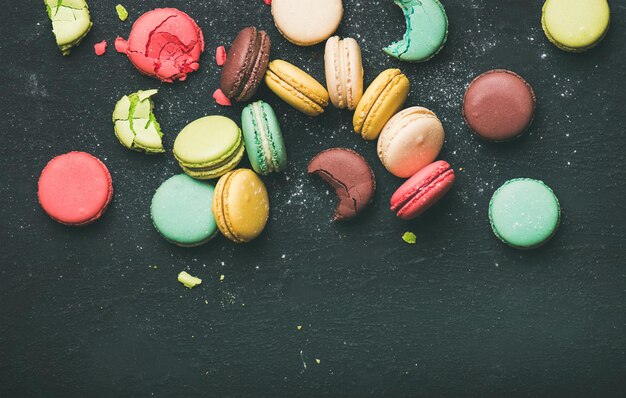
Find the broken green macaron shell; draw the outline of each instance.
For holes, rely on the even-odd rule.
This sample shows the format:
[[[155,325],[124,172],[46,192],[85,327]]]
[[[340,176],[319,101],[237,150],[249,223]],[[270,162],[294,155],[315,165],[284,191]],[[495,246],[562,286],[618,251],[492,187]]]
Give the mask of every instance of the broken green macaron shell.
[[[53,29],[57,44],[63,55],[69,55],[73,47],[77,46],[90,30],[93,24],[92,24],[87,3],[83,0],[44,0],[48,15],[52,23]]]
[[[129,149],[150,154],[156,154],[165,152],[162,142],[162,133],[160,127],[153,113],[153,104],[151,97],[159,91],[153,88],[153,90],[141,91],[122,97],[118,102],[113,113],[113,118],[115,134],[122,145]]]
[[[394,0],[394,3],[402,9],[406,20],[406,31],[403,38],[382,50],[389,55],[400,60],[410,62],[420,62],[427,61],[439,52],[447,40],[448,26],[448,19],[443,5],[437,0]]]
[[[261,175],[265,175],[275,172],[279,172],[285,169],[287,162],[286,150],[280,126],[277,118],[271,106],[263,101],[258,101],[246,106],[242,112],[242,127],[245,144],[249,159],[254,171]]]

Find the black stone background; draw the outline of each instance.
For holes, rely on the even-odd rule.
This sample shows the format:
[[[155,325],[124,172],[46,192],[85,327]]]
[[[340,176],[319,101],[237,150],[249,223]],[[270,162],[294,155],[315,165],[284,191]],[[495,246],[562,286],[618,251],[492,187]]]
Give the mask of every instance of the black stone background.
[[[220,237],[197,249],[178,248],[164,241],[150,224],[149,203],[156,188],[171,175],[181,172],[170,151],[176,135],[188,122],[208,114],[223,114],[240,121],[241,104],[224,109],[210,98],[220,79],[213,55],[217,45],[227,45],[241,27],[253,24],[270,32],[273,57],[292,61],[323,82],[323,44],[304,49],[286,42],[274,27],[269,9],[261,0],[125,1],[131,17],[124,24],[117,19],[114,0],[89,1],[94,27],[80,47],[64,58],[55,46],[42,2],[2,1],[0,81],[0,397],[305,397],[320,396],[617,397],[626,395],[625,239],[626,61],[626,3],[612,0],[612,27],[600,47],[580,55],[561,52],[547,41],[540,27],[541,1],[497,0],[444,1],[451,25],[444,51],[426,64],[405,64],[388,58],[380,49],[403,35],[402,12],[390,1],[345,0],[345,15],[338,34],[357,38],[363,49],[366,83],[387,67],[400,67],[413,84],[407,105],[423,105],[438,113],[447,131],[442,156],[458,170],[455,189],[426,215],[409,223],[398,220],[388,209],[388,199],[402,181],[388,174],[377,159],[374,143],[365,142],[351,131],[351,113],[330,108],[319,118],[309,118],[289,108],[264,87],[256,96],[272,104],[281,120],[290,160],[287,172],[264,178],[271,196],[271,218],[263,235],[251,244],[236,245]],[[183,83],[163,84],[139,74],[112,46],[116,35],[127,37],[133,21],[143,12],[161,6],[176,6],[196,19],[207,39],[200,70]],[[116,197],[100,221],[86,228],[69,228],[51,221],[37,205],[36,179],[48,159],[71,150],[85,150],[103,159],[112,173]],[[460,109],[464,89],[473,77],[491,68],[508,68],[523,75],[535,89],[539,104],[531,130],[521,139],[508,144],[488,144],[473,137],[463,122]],[[563,205],[562,226],[552,241],[541,249],[524,252],[505,247],[491,234],[486,211],[492,191],[514,176],[540,178],[553,188]],[[359,219],[341,225],[330,222],[335,200],[324,183],[305,174],[307,162],[317,151],[336,146],[354,148],[368,159],[376,174],[379,187],[371,207]],[[115,139],[110,118],[115,102],[126,93],[157,87],[156,113],[165,133],[166,155],[153,157],[127,151]],[[205,280],[201,286],[189,291],[175,280],[182,269]],[[102,58],[94,56],[93,43],[108,39],[109,50]],[[411,246],[400,240],[404,231],[415,231],[419,243]]]

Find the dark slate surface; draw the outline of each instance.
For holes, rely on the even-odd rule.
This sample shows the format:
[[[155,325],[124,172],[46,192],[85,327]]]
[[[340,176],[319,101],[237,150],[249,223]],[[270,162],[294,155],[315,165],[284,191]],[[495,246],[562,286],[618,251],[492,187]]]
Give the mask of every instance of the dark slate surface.
[[[239,29],[251,23],[268,30],[273,42],[273,56],[299,64],[323,82],[323,45],[300,49],[282,39],[273,25],[269,9],[261,0],[145,1],[125,2],[131,16],[125,24],[117,20],[113,1],[90,1],[95,26],[82,45],[65,59],[55,47],[43,4],[4,1],[1,29],[0,145],[0,396],[4,397],[409,396],[508,396],[616,397],[626,395],[625,239],[626,61],[626,5],[612,0],[613,24],[602,45],[584,54],[567,54],[548,43],[540,28],[541,1],[495,0],[444,1],[450,20],[450,35],[445,50],[427,64],[411,65],[390,60],[380,49],[403,34],[402,12],[389,1],[346,0],[340,35],[355,37],[363,47],[367,83],[385,68],[400,67],[412,81],[409,105],[424,105],[439,114],[448,133],[442,156],[458,170],[457,186],[440,205],[418,220],[401,223],[388,209],[388,198],[401,181],[387,174],[375,155],[375,144],[364,142],[351,132],[351,113],[332,109],[314,120],[292,110],[264,88],[258,95],[275,107],[284,128],[291,165],[284,174],[265,178],[271,197],[271,219],[265,233],[252,244],[238,246],[220,237],[198,249],[180,249],[162,240],[150,224],[149,202],[160,182],[181,171],[171,155],[151,157],[126,151],[114,138],[110,116],[117,98],[139,89],[160,88],[155,107],[170,150],[177,132],[187,123],[206,114],[224,114],[239,120],[240,106],[221,108],[210,97],[220,78],[212,57],[216,46],[229,43]],[[136,16],[158,6],[177,6],[197,20],[207,39],[201,70],[182,83],[167,85],[142,76],[111,46],[116,35],[126,36]],[[102,158],[113,173],[116,198],[101,221],[82,229],[64,227],[50,220],[37,205],[36,181],[48,159],[71,150],[85,150]],[[475,140],[463,123],[460,108],[464,88],[479,72],[498,67],[513,69],[529,81],[538,95],[538,110],[530,133],[513,143],[494,145]],[[490,194],[507,179],[517,177],[541,178],[555,190],[563,205],[562,227],[547,247],[522,253],[504,246],[493,237],[486,218]],[[353,147],[369,160],[377,176],[379,190],[370,209],[357,220],[343,225],[330,222],[335,199],[326,186],[305,174],[307,161],[318,151],[333,146]],[[175,280],[181,269],[202,277],[205,283],[189,292]],[[93,43],[109,39],[109,51],[100,59],[93,54]],[[415,231],[419,242],[412,247],[400,240],[404,231]]]

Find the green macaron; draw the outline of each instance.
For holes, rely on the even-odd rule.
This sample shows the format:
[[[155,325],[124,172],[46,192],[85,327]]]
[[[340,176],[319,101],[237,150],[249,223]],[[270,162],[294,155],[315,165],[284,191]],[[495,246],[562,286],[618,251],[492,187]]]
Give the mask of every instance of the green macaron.
[[[48,15],[52,23],[53,31],[57,44],[63,55],[69,55],[73,47],[78,45],[91,29],[92,25],[89,10],[87,4],[84,0],[44,0]]]
[[[214,193],[214,186],[208,182],[196,180],[184,174],[179,174],[168,179],[158,188],[153,197],[151,207],[151,217],[156,230],[167,240],[182,247],[191,247],[200,245],[212,239],[217,233],[217,227],[212,210],[212,205]]]
[[[236,167],[242,158],[245,151],[241,130],[233,120],[223,116],[206,116],[190,123],[179,133],[174,143],[173,152],[184,172],[192,177],[200,179],[211,179],[219,177]]]
[[[547,242],[555,233],[559,225],[561,212],[559,202],[552,190],[542,181],[526,178],[516,178],[508,181],[495,191],[489,205],[489,218],[493,232],[503,242],[513,247],[521,249],[530,249],[538,247]]]
[[[280,126],[277,118],[273,110],[270,105],[262,101],[257,101],[246,106],[242,112],[242,129],[247,153],[251,164],[253,168],[258,174],[265,175],[275,172],[279,172],[285,169],[287,162],[286,150]]]
[[[159,91],[153,88],[153,90],[141,91],[122,97],[117,103],[113,115],[115,135],[123,146],[129,149],[150,154],[161,153],[165,152],[162,142],[162,132],[160,126],[153,113],[154,104],[151,97]]]

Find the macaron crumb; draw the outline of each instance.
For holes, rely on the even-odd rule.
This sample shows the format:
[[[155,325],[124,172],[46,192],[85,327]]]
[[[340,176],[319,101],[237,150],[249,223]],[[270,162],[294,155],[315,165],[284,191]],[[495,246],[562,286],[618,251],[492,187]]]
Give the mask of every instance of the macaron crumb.
[[[271,5],[272,1],[273,0],[263,0],[266,5]]]
[[[408,244],[416,244],[416,235],[412,232],[405,232],[402,237],[403,241],[407,243]]]
[[[184,285],[186,287],[190,289],[195,287],[201,284],[202,280],[189,274],[185,271],[183,271],[178,274],[178,281]]]
[[[95,44],[94,46],[94,50],[97,56],[101,56],[106,53],[107,44],[106,40],[104,40],[100,42]]]
[[[221,276],[220,274],[220,280],[219,278],[220,282],[223,281],[224,281],[225,277],[226,276],[222,274]]]
[[[224,46],[220,46],[216,48],[215,59],[216,59],[216,63],[218,66],[222,66],[225,64],[227,55],[226,50]]]
[[[302,330],[302,325],[297,325],[297,330],[300,331]]]
[[[319,365],[321,362],[321,360],[317,358],[316,357],[315,362]]]
[[[126,21],[128,17],[128,13],[126,9],[123,5],[119,4],[117,4],[115,8],[118,16],[121,21]]]
[[[222,106],[231,106],[232,104],[229,98],[223,93],[221,89],[218,88],[213,94],[213,98],[214,98],[216,103]]]

